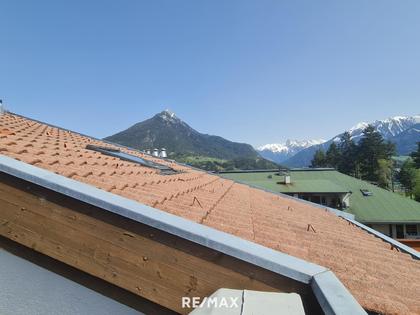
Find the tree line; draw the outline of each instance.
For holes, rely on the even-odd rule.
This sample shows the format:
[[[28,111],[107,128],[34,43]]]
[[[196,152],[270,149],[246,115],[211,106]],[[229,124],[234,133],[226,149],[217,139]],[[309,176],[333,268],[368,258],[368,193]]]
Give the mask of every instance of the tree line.
[[[250,158],[244,157],[240,158],[236,158],[229,160],[225,160],[209,157],[187,154],[178,154],[170,153],[170,158],[174,159],[179,162],[188,164],[188,165],[208,171],[218,172],[219,171],[244,170],[267,169],[278,169],[279,166],[275,163],[270,161],[263,158]]]
[[[404,162],[398,174],[397,178],[401,184],[404,188],[405,194],[411,198],[413,198],[418,201],[420,201],[420,142],[418,142],[417,151],[411,153],[410,157]]]
[[[382,136],[373,126],[369,125],[363,131],[362,137],[357,144],[353,141],[349,132],[345,132],[338,141],[333,141],[326,152],[322,149],[317,150],[311,163],[311,167],[332,167],[345,174],[368,181],[386,189],[394,189],[394,178],[400,182],[408,196],[420,199],[420,169],[419,165],[420,153],[420,143],[418,150],[412,153],[410,158],[406,160],[402,166],[400,171],[396,171],[396,166],[392,158],[396,153],[395,144],[385,140]],[[415,193],[418,188],[418,195]]]

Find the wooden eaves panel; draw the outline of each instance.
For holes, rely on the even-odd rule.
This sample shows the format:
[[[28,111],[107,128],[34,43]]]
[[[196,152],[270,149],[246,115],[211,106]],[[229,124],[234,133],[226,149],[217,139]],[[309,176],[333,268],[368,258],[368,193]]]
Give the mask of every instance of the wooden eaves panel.
[[[280,292],[297,292],[301,295],[308,313],[319,313],[320,309],[307,285],[298,282],[192,242],[60,194],[3,173],[0,173],[0,235],[5,237],[133,293],[177,312],[185,314],[191,310],[181,308],[181,297],[186,296],[209,296],[219,288],[246,289]]]

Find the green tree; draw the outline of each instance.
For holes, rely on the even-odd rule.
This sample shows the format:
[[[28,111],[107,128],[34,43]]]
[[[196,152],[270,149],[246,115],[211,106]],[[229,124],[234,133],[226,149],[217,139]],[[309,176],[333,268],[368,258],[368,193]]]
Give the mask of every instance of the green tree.
[[[396,147],[395,143],[390,142],[392,141],[386,141],[384,145],[384,154],[383,158],[389,159],[393,159],[391,158],[396,155]]]
[[[392,160],[380,159],[378,161],[378,168],[376,171],[377,175],[377,182],[378,186],[382,188],[389,189],[391,184],[392,178],[392,174],[393,164]]]
[[[358,147],[358,159],[360,164],[360,168],[361,174],[363,179],[375,182],[378,182],[379,178],[379,160],[383,159],[386,160],[390,160],[392,156],[395,152],[395,145],[389,142],[385,142],[381,134],[375,130],[375,128],[371,125],[370,125],[364,129],[363,133],[363,137],[360,141]]]
[[[414,162],[416,168],[419,169],[420,169],[420,142],[417,142],[417,150],[411,153],[411,156]]]
[[[326,153],[326,165],[337,169],[340,162],[341,156],[340,151],[338,147],[335,142],[332,142],[328,149]]]
[[[311,167],[315,167],[313,168],[320,167],[325,167],[327,166],[327,162],[325,153],[322,149],[318,149],[315,153],[313,158],[311,162]]]
[[[414,198],[415,200],[420,202],[420,169],[418,169],[416,170],[416,174],[415,185],[413,191]]]
[[[338,170],[343,173],[349,175],[356,176],[356,172],[357,166],[356,168],[357,154],[357,146],[351,138],[350,132],[345,132],[341,137],[340,142],[338,147],[340,151],[340,160],[338,166]]]
[[[415,164],[411,158],[408,158],[403,164],[397,176],[398,181],[399,181],[404,188],[404,190],[407,196],[412,197],[414,189],[416,184],[417,174],[415,167]]]

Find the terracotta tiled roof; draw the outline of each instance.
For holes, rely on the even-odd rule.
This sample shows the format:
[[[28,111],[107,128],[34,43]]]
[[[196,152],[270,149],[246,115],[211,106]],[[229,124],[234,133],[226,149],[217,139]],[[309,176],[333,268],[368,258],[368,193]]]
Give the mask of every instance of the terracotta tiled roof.
[[[12,114],[7,113],[0,116],[0,153],[39,167],[74,179],[162,210],[235,235],[331,269],[346,286],[364,308],[384,314],[420,314],[420,262],[413,259],[408,255],[391,249],[389,244],[367,233],[344,220],[320,208],[291,199],[272,194],[167,161],[159,160],[136,151],[120,148],[122,151],[164,164],[182,172],[172,175],[162,175],[156,170],[86,149],[86,145],[113,146],[106,143],[75,133],[46,125]]]

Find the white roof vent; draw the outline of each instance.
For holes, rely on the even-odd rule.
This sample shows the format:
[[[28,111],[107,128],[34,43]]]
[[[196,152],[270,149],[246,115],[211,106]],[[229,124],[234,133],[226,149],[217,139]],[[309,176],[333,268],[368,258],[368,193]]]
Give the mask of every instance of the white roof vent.
[[[162,158],[166,158],[167,156],[166,149],[164,148],[162,148],[160,154],[158,155]]]
[[[3,104],[3,102],[0,98],[0,114],[3,114],[5,110]]]
[[[156,157],[160,156],[159,155],[159,152],[157,148],[156,147],[153,151],[153,154],[152,155]]]

